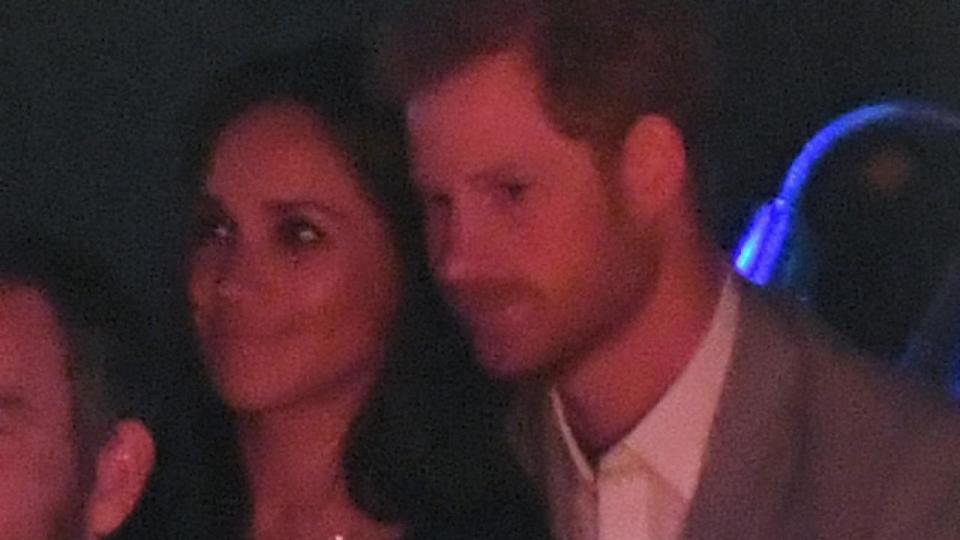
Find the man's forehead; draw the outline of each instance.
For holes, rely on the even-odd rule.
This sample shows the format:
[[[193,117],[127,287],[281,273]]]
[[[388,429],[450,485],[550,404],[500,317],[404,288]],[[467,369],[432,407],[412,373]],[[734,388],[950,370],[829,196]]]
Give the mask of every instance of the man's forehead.
[[[552,145],[558,135],[542,106],[539,80],[522,49],[510,49],[475,60],[434,87],[415,95],[406,105],[407,123],[411,137],[414,177],[421,183],[429,184],[440,179],[475,177],[484,174],[488,168],[502,168],[535,154]]]
[[[536,102],[539,89],[539,74],[534,68],[529,54],[525,48],[517,46],[477,57],[452,72],[436,83],[412,95],[406,105],[408,123],[415,127],[426,122],[439,111],[448,110],[458,111],[464,108],[489,108],[500,114],[504,104],[504,94],[524,92],[531,94]]]

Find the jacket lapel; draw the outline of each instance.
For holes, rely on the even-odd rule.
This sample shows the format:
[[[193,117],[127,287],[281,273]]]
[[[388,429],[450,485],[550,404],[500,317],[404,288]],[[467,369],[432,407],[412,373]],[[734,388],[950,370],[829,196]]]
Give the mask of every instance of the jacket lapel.
[[[788,339],[774,311],[748,286],[741,286],[738,330],[733,356],[710,436],[701,479],[689,512],[684,534],[685,539],[782,538],[787,501],[802,446],[803,422],[799,349]]]

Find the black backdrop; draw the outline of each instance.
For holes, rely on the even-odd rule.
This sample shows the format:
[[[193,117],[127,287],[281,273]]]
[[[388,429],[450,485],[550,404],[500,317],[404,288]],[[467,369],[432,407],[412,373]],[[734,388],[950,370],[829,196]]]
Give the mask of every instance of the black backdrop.
[[[0,172],[4,178],[5,202],[14,201],[17,212],[33,212],[69,237],[90,244],[118,263],[121,279],[143,290],[144,301],[152,303],[168,283],[173,226],[183,209],[171,182],[178,156],[177,116],[213,71],[268,51],[308,44],[320,32],[345,30],[362,10],[357,0],[282,0],[270,2],[195,0],[136,0],[105,2],[58,0],[7,0],[0,8]],[[774,190],[784,169],[805,139],[831,117],[863,101],[885,96],[920,96],[960,106],[960,6],[951,0],[853,2],[840,0],[716,1],[721,18],[720,42],[730,61],[726,98],[727,181],[721,190],[729,196],[731,215],[739,215],[743,203]]]
[[[162,337],[156,351],[144,351],[143,374],[166,399],[150,419],[158,440],[159,462],[143,510],[128,525],[123,538],[227,538],[244,504],[225,418],[198,373],[195,349],[185,330],[181,296],[176,287],[178,233],[187,211],[183,193],[173,181],[183,135],[178,122],[184,108],[197,98],[212,72],[230,67],[258,54],[309,44],[319,32],[344,32],[354,7],[326,2],[213,2],[201,0],[84,2],[13,0],[0,4],[0,214],[12,213],[35,220],[61,238],[97,253],[111,264],[114,279],[141,305]]]
[[[348,31],[363,9],[351,0],[313,1],[116,0],[109,2],[57,0],[7,0],[0,5],[0,209],[33,217],[67,239],[98,252],[112,263],[118,280],[155,313],[158,325],[175,334],[181,327],[175,313],[176,230],[185,212],[183,196],[173,185],[182,134],[176,120],[213,72],[267,51],[307,45],[321,32]],[[832,117],[860,103],[884,97],[921,97],[960,107],[960,4],[952,0],[919,1],[769,0],[718,1],[719,41],[729,63],[724,105],[725,182],[719,190],[728,218],[720,236],[728,238],[751,202],[774,192],[787,165],[806,138]],[[214,451],[185,434],[170,436],[181,451],[202,456]],[[186,367],[170,359],[174,379]],[[178,474],[190,474],[185,464]]]

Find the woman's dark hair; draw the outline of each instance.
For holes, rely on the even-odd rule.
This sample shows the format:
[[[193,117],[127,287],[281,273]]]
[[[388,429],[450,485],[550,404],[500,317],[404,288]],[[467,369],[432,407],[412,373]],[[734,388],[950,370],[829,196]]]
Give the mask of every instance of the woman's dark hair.
[[[326,38],[314,48],[255,61],[217,80],[209,99],[190,118],[191,140],[181,176],[191,190],[200,189],[214,143],[226,124],[256,104],[272,101],[291,101],[311,107],[319,123],[355,170],[363,188],[388,222],[394,243],[403,259],[404,295],[388,348],[388,358],[373,393],[351,429],[345,460],[351,495],[359,507],[378,520],[403,522],[414,536],[420,526],[441,527],[455,535],[529,538],[539,534],[539,528],[524,528],[520,522],[539,527],[539,513],[502,436],[505,392],[486,378],[472,360],[469,347],[432,282],[423,247],[419,204],[407,170],[405,132],[402,111],[382,100],[368,83],[366,53],[358,44],[339,38]],[[508,523],[508,531],[495,530]]]

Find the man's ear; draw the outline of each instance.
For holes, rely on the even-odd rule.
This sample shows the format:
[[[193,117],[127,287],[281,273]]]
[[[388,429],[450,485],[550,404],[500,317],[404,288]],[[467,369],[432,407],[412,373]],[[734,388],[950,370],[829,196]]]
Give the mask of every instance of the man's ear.
[[[136,506],[143,492],[155,462],[155,447],[151,433],[141,421],[131,419],[118,422],[112,435],[99,451],[96,466],[96,476],[86,506],[87,531],[95,538],[107,536],[119,528]]]
[[[646,221],[653,219],[685,192],[688,172],[686,152],[683,137],[679,129],[671,120],[659,115],[645,115],[639,117],[628,132],[623,144],[620,165],[620,176],[624,195],[633,211]]]

